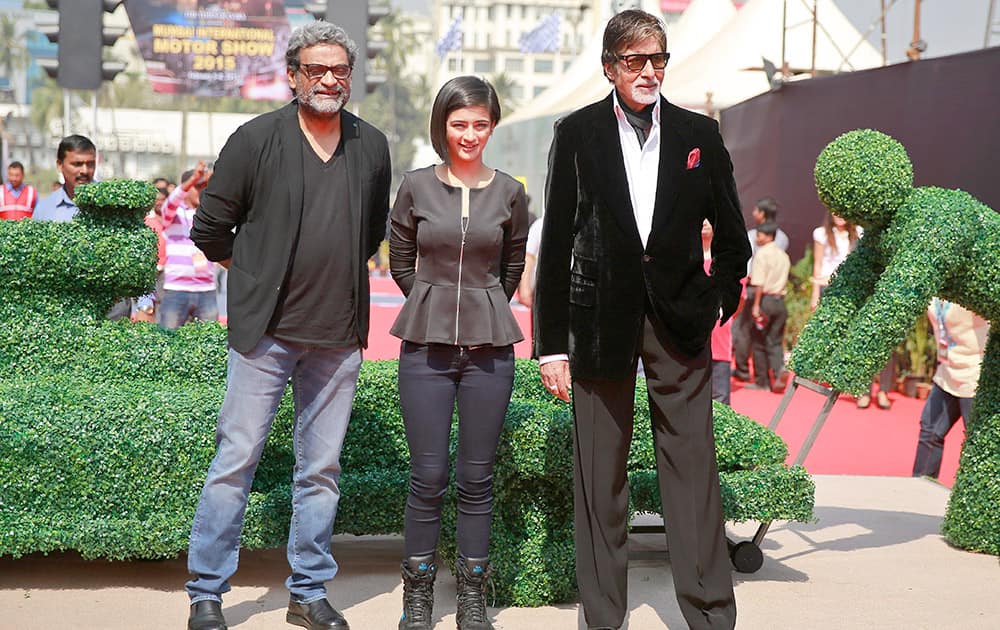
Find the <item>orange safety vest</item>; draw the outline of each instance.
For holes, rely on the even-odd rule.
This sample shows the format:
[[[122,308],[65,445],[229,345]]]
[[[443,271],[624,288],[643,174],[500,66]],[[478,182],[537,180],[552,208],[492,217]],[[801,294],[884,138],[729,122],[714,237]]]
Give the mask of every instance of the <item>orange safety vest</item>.
[[[7,185],[2,185],[2,198],[0,198],[0,220],[16,220],[31,217],[35,206],[37,202],[37,191],[32,185],[24,185],[21,190],[20,194],[15,196],[10,190]]]

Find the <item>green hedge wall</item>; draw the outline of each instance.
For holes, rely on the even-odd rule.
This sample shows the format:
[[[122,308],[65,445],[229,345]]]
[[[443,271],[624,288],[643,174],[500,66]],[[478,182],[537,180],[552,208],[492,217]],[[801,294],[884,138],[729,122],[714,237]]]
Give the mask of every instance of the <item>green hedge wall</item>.
[[[167,558],[185,551],[193,512],[214,450],[214,423],[225,391],[226,333],[217,323],[202,323],[167,332],[151,324],[105,321],[102,313],[118,296],[138,293],[152,285],[155,239],[141,221],[142,212],[109,208],[120,198],[145,197],[146,187],[112,182],[87,189],[80,217],[69,223],[0,222],[0,363],[6,367],[0,377],[0,556],[73,549],[88,558]],[[502,435],[495,478],[496,497],[492,553],[498,602],[533,606],[572,598],[576,594],[572,529],[572,420],[569,406],[551,397],[540,384],[535,362],[520,360],[516,365],[515,391]],[[364,363],[343,455],[342,498],[335,532],[357,534],[401,533],[408,480],[408,453],[397,396],[395,360]],[[716,406],[716,435],[727,515],[734,519],[811,519],[813,487],[803,469],[782,466],[787,451],[778,437],[725,406]],[[292,401],[288,395],[281,403],[252,488],[242,540],[246,549],[285,545],[290,517]],[[658,495],[648,485],[653,464],[646,395],[640,384],[636,390],[637,428],[629,465],[635,511],[658,511]],[[446,504],[441,551],[444,561],[454,561],[454,495]]]
[[[185,550],[190,523],[204,476],[214,452],[214,424],[224,389],[221,361],[215,375],[204,382],[180,384],[175,374],[163,373],[163,385],[154,380],[98,382],[83,375],[32,376],[0,381],[0,419],[4,431],[0,443],[0,554],[12,555],[72,548],[89,558],[163,558]],[[508,413],[498,455],[494,549],[498,601],[530,606],[570,599],[575,594],[572,533],[572,419],[568,405],[531,398],[548,394],[533,385],[538,371],[532,361],[518,361],[518,374],[532,384],[519,388]],[[395,387],[396,361],[365,362],[343,455],[342,499],[336,527],[337,533],[371,534],[401,533],[407,485],[408,457]],[[729,520],[811,519],[813,485],[803,469],[782,466],[786,450],[781,440],[754,422],[719,404],[716,408],[716,431],[726,513]],[[292,411],[289,395],[280,407],[251,495],[242,543],[248,548],[281,546],[286,539],[290,512],[291,431]],[[645,392],[637,386],[637,428],[630,468],[634,512],[658,512],[659,497],[651,464],[652,443],[644,410]],[[449,499],[441,551],[445,561],[454,561],[454,496]],[[201,346],[203,335],[182,336],[142,325],[149,334],[171,336],[173,342]],[[112,345],[106,360],[96,364],[120,362]],[[180,329],[215,329],[216,325],[204,324]]]
[[[864,237],[834,275],[817,311],[807,323],[793,352],[790,366],[799,375],[832,385],[836,390],[859,394],[867,392],[873,376],[882,369],[894,348],[924,315],[931,298],[938,296],[974,311],[995,325],[988,343],[971,418],[966,419],[966,441],[942,530],[952,544],[971,550],[1000,554],[1000,349],[996,327],[1000,313],[1000,215],[963,191],[928,187],[913,188],[913,168],[902,144],[875,130],[855,130],[836,138],[818,156],[814,174],[819,197],[832,211],[865,227]]]

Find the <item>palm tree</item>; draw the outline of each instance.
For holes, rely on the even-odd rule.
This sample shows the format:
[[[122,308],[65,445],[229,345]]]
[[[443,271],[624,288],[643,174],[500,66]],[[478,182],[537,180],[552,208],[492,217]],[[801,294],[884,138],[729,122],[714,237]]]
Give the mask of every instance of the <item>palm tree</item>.
[[[21,68],[26,58],[26,48],[22,40],[22,33],[18,33],[17,22],[9,15],[0,15],[0,40],[3,44],[0,48],[0,66],[4,71],[3,76],[11,80],[15,68]]]
[[[387,79],[364,102],[362,106],[365,117],[385,131],[390,140],[390,150],[394,179],[397,183],[403,172],[409,169],[415,152],[414,139],[425,136],[429,114],[430,88],[426,81],[407,72],[407,57],[420,46],[409,17],[398,12],[393,12],[381,19],[375,29],[386,45],[374,60],[376,68]]]
[[[45,78],[44,84],[34,89],[32,93],[30,117],[35,126],[44,133],[48,133],[50,122],[55,119],[59,119],[63,113],[63,94],[62,90],[53,79]]]
[[[390,79],[398,79],[402,77],[407,61],[407,57],[420,47],[412,28],[412,21],[407,15],[397,12],[393,12],[380,19],[377,25],[377,30],[387,47],[376,57],[376,62]]]
[[[505,72],[501,72],[493,76],[491,82],[496,92],[499,99],[505,110],[505,115],[509,115],[517,108],[518,104],[517,100],[514,96],[515,89],[517,85],[516,81]]]

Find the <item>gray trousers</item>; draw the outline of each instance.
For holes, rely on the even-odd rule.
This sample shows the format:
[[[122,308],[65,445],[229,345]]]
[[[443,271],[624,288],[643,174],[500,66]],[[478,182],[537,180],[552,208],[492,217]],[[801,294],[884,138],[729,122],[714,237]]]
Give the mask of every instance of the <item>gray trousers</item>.
[[[647,378],[654,443],[667,540],[677,599],[688,625],[694,629],[730,629],[735,626],[736,608],[725,535],[714,441],[711,400],[711,359],[708,347],[696,357],[687,357],[674,349],[647,316],[640,350]],[[628,520],[628,486],[626,467],[633,428],[635,378],[616,380],[574,378],[573,395],[575,421],[574,447],[575,534],[578,584],[588,626],[617,628],[623,623],[627,608]]]

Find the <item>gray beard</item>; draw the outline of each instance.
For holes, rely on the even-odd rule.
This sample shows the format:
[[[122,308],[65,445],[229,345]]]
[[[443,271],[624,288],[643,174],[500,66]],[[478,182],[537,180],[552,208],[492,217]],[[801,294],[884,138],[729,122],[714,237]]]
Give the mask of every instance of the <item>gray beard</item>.
[[[317,94],[321,88],[321,84],[317,84],[297,95],[297,99],[300,105],[312,113],[319,116],[332,117],[339,113],[349,100],[349,90],[345,89],[341,89],[338,97],[333,99],[323,98],[324,99],[317,98]]]
[[[659,95],[659,85],[658,83],[657,90],[650,94],[648,94],[644,91],[640,91],[634,87],[630,90],[632,98],[637,102],[647,105],[657,102]]]

